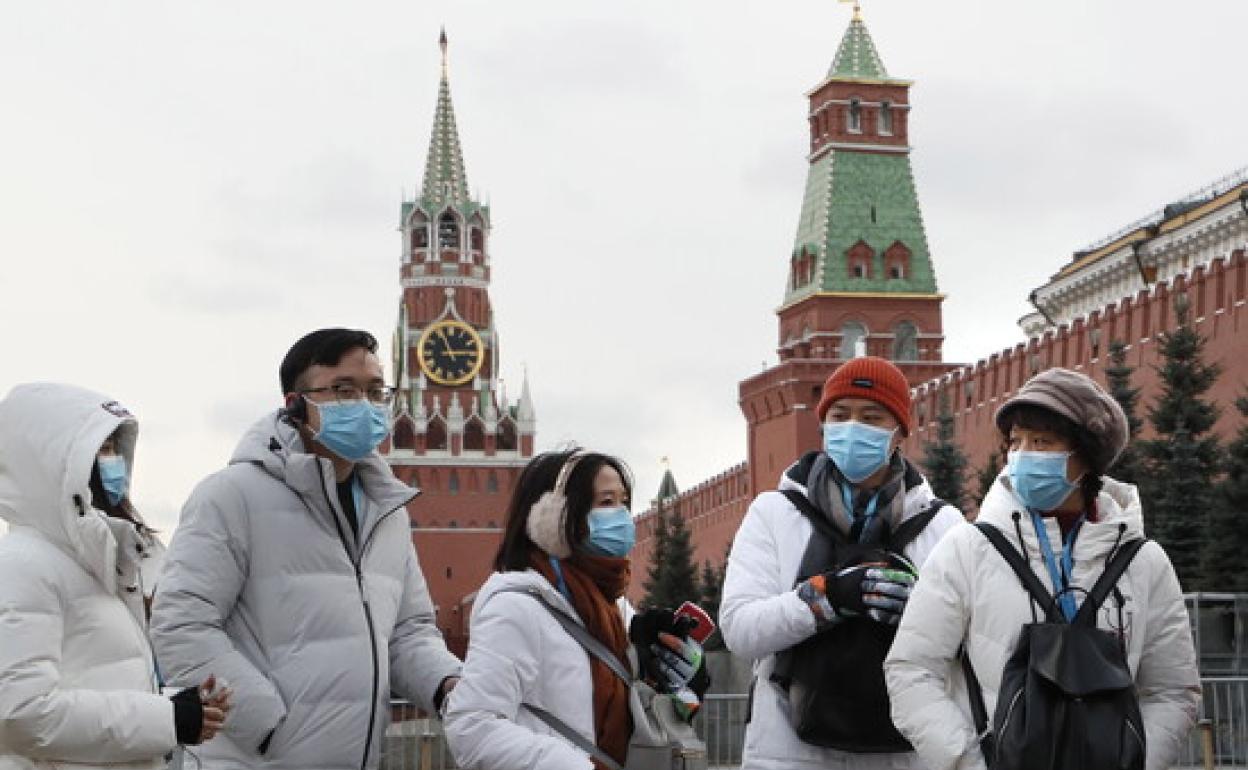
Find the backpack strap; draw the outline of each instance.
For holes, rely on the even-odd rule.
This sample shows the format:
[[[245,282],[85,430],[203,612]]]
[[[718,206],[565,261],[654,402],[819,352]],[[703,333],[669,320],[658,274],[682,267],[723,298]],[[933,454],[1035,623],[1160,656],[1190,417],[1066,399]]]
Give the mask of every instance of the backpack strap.
[[[937,498],[932,501],[930,505],[921,512],[902,522],[891,535],[888,542],[889,549],[898,554],[907,546],[922,532],[935,516],[947,503],[943,500]]]
[[[994,739],[990,726],[982,689],[969,657],[969,653],[964,644],[959,650],[959,656],[968,692],[971,711],[977,739],[984,757],[985,763],[991,765],[994,752]]]
[[[1106,565],[1103,572],[1091,589],[1072,622],[1094,626],[1096,613],[1110,592],[1114,590],[1117,583],[1135,556],[1147,541],[1143,538],[1136,538],[1122,544]]]
[[[985,522],[975,522],[975,525],[1007,562],[1031,597],[1041,606],[1050,622],[1058,622],[1063,620],[1056,609],[1056,601],[1035,574],[1019,552],[997,528]]]
[[[794,489],[785,489],[780,491],[794,506],[800,512],[810,521],[814,529],[837,546],[844,545],[848,542],[845,535],[835,528],[823,513],[816,508],[805,495]]]
[[[546,710],[523,702],[521,706],[547,725],[563,738],[591,756],[609,770],[623,770],[622,766],[603,751],[594,743],[586,738],[558,717]]]
[[[628,670],[615,654],[591,634],[586,628],[550,603],[537,589],[527,588],[505,588],[495,593],[518,593],[528,595],[537,600],[564,629],[571,636],[590,654],[602,662],[628,686],[634,680]]]

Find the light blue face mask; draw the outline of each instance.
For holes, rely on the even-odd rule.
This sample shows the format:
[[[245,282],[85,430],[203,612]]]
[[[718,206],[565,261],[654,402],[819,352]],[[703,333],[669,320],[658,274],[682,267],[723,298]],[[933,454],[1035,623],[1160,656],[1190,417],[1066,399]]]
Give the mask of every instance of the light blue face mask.
[[[589,534],[583,548],[591,554],[620,558],[627,556],[635,542],[635,526],[631,512],[626,508],[622,506],[611,508],[596,508],[591,510],[588,515]]]
[[[1067,461],[1072,452],[1014,451],[1007,454],[1007,473],[1015,493],[1029,510],[1043,513],[1054,510],[1078,487],[1077,483],[1067,480]]]
[[[889,459],[892,439],[896,429],[888,430],[853,421],[823,423],[824,450],[844,476],[852,483],[860,483],[881,468]]]
[[[97,456],[97,466],[102,486],[111,504],[116,506],[126,495],[129,486],[128,469],[125,458],[120,455]]]
[[[376,405],[362,399],[350,401],[326,402],[313,402],[320,415],[321,423],[319,432],[315,434],[314,439],[343,459],[353,462],[361,460],[374,450],[386,437],[390,431],[388,407]]]

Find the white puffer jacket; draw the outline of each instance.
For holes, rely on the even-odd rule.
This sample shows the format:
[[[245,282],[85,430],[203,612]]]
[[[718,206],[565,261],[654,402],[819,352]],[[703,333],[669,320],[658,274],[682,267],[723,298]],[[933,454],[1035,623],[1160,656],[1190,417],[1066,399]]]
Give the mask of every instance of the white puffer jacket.
[[[885,666],[894,722],[933,770],[985,768],[975,737],[965,683],[956,655],[964,639],[981,686],[990,720],[994,711],[1003,668],[1025,624],[1032,622],[1031,603],[1016,575],[979,530],[969,524],[954,529],[933,554],[912,596]],[[1096,615],[1099,627],[1126,634],[1129,666],[1135,677],[1146,732],[1148,769],[1155,770],[1171,767],[1196,717],[1200,687],[1189,621],[1175,573],[1162,548],[1152,541],[1139,551],[1118,584],[1123,600],[1120,624],[1118,602],[1112,594]],[[1098,502],[1099,521],[1084,523],[1075,541],[1073,584],[1087,591],[1096,582],[1115,543],[1143,535],[1140,501],[1135,487],[1107,478]],[[996,526],[1015,547],[1019,547],[1019,531],[1034,574],[1052,591],[1052,585],[1031,520],[1002,474],[986,496],[978,520]],[[1056,548],[1062,541],[1056,519],[1046,519],[1048,538]],[[1014,512],[1020,513],[1020,527],[1015,527]]]
[[[721,629],[728,648],[737,655],[755,660],[751,715],[747,729],[742,767],[748,770],[778,770],[797,767],[895,770],[919,767],[913,754],[851,754],[808,744],[798,738],[789,720],[786,694],[770,680],[776,653],[791,647],[816,633],[816,623],[809,606],[797,596],[793,585],[813,528],[807,518],[779,491],[768,491],[758,496],[751,505],[735,537],[729,558],[720,611]],[[964,520],[957,508],[946,504],[903,552],[920,570],[920,584],[926,577],[925,559],[945,533]],[[906,491],[902,521],[927,509],[935,498],[926,480]],[[806,492],[793,467],[782,476],[779,488]],[[889,523],[894,529],[900,521]]]
[[[120,426],[122,451],[132,469],[137,424],[108,397],[71,386],[41,384],[18,386],[0,404],[0,515],[11,527],[0,541],[0,770],[27,770],[51,768],[153,768],[163,766],[163,757],[176,746],[173,704],[158,692],[151,650],[147,639],[143,597],[144,555],[157,545],[129,523],[90,508],[89,476],[100,446]]]
[[[443,723],[448,743],[459,767],[469,770],[589,770],[594,766],[588,754],[579,750],[520,704],[544,708],[590,741],[594,741],[593,694],[589,655],[536,598],[525,593],[536,589],[550,603],[574,618],[579,617],[568,601],[539,572],[531,571],[494,573],[479,591],[470,620],[470,645],[465,660],[462,679],[449,696]],[[623,598],[618,602],[626,628],[631,620],[632,608]]]

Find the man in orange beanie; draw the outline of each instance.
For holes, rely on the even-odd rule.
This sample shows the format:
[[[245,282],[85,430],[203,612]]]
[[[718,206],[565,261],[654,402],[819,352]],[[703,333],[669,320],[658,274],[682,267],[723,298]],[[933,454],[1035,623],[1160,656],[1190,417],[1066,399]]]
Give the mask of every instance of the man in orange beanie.
[[[941,537],[964,518],[955,507],[936,499],[923,475],[898,451],[901,441],[912,429],[910,387],[903,373],[887,360],[863,356],[840,365],[826,381],[816,411],[822,423],[822,449],[808,452],[782,474],[777,489],[759,494],[745,516],[730,553],[721,606],[721,630],[730,650],[755,661],[755,677],[743,768],[844,768],[864,770],[922,767],[912,749],[892,724],[881,665],[922,564]]]

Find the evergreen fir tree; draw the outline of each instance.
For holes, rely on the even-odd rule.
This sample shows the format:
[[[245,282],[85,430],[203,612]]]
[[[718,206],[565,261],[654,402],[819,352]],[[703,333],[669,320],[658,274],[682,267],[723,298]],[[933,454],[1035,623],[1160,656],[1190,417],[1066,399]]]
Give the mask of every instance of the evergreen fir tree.
[[[965,474],[968,463],[966,456],[954,440],[955,430],[955,421],[950,409],[947,397],[942,395],[939,406],[936,440],[925,444],[923,464],[928,482],[936,496],[961,509],[964,505],[966,496],[965,481]]]
[[[716,569],[708,558],[703,564],[699,587],[700,599],[698,603],[718,626],[719,620],[719,611],[724,573],[724,568]],[[715,634],[703,644],[708,649],[717,649],[722,648],[722,641],[719,634]]]
[[[977,472],[976,477],[978,487],[977,508],[982,507],[983,500],[999,475],[1003,466],[1002,461],[1002,454],[1000,450],[992,450],[984,466]]]
[[[1221,373],[1218,364],[1206,364],[1202,358],[1205,340],[1189,323],[1190,308],[1184,295],[1177,295],[1175,304],[1177,327],[1172,331],[1159,335],[1163,362],[1157,369],[1163,387],[1148,415],[1157,438],[1140,444],[1148,471],[1146,521],[1146,531],[1166,549],[1185,591],[1205,590],[1207,585],[1201,573],[1201,550],[1209,530],[1209,518],[1215,499],[1213,482],[1218,471],[1219,449],[1217,438],[1211,433],[1219,411],[1203,397]]]
[[[670,605],[664,582],[664,577],[668,536],[667,516],[664,505],[661,501],[656,504],[654,516],[655,523],[653,539],[654,543],[643,587],[645,594],[642,603],[643,608],[664,607]]]
[[[676,608],[685,601],[697,602],[702,598],[698,584],[698,571],[694,562],[690,534],[683,517],[678,508],[667,519],[667,539],[664,550],[663,569],[661,573],[663,589],[668,600],[666,604],[652,605]]]
[[[1136,413],[1141,388],[1131,386],[1131,381],[1135,368],[1126,364],[1126,344],[1119,340],[1114,340],[1109,347],[1110,366],[1106,370],[1108,390],[1122,408],[1128,421],[1130,439],[1126,447],[1118,459],[1107,473],[1113,478],[1127,483],[1140,484],[1145,479],[1140,448],[1137,443],[1137,438],[1143,423]]]
[[[1236,436],[1226,449],[1224,470],[1227,474],[1217,486],[1214,506],[1209,527],[1209,544],[1204,553],[1202,572],[1209,590],[1231,592],[1248,592],[1248,572],[1244,568],[1244,556],[1248,551],[1248,393],[1236,400],[1236,406],[1243,419]]]

